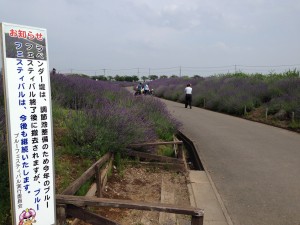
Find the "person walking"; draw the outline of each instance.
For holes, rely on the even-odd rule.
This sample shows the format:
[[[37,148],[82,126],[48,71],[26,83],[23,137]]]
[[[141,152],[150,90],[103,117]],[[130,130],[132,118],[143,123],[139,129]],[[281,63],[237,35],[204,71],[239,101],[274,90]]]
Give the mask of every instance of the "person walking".
[[[145,82],[144,89],[144,93],[145,95],[150,94],[149,85],[146,83]]]
[[[140,95],[142,94],[142,92],[143,87],[142,83],[139,83],[137,87],[137,93],[135,94]]]
[[[185,108],[187,108],[189,106],[191,110],[192,106],[191,104],[192,100],[192,89],[191,84],[186,84],[188,85],[184,88],[186,89],[184,90],[186,95],[185,96]]]

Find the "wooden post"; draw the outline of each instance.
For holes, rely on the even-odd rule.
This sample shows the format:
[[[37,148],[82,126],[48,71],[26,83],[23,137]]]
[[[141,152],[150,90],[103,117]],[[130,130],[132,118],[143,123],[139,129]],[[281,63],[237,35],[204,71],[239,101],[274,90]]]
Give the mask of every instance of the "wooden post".
[[[178,144],[178,157],[179,159],[183,159],[183,144]]]
[[[268,108],[266,108],[265,117],[266,121],[268,118]]]
[[[173,147],[175,157],[178,157],[178,153],[179,149],[178,150],[178,145],[174,144]]]
[[[292,112],[292,122],[295,122],[295,112]]]
[[[95,177],[97,189],[96,195],[98,198],[102,197],[102,186],[101,175],[99,165],[96,165],[95,168]]]
[[[244,115],[248,114],[247,113],[247,108],[245,104],[244,109]]]
[[[203,215],[201,216],[196,216],[194,215],[192,216],[191,225],[203,225]]]
[[[66,205],[64,204],[57,204],[57,225],[65,225],[66,223]]]
[[[206,102],[204,97],[203,104],[203,108],[207,107],[206,106]]]
[[[173,149],[175,157],[179,156],[178,155],[178,145],[174,144],[173,145]],[[173,141],[176,141],[176,137],[173,133]]]
[[[112,167],[114,157],[113,153],[112,155],[106,167],[107,168],[105,168],[102,170],[100,170],[101,178],[101,193],[102,193],[101,197],[103,197],[103,192],[105,185],[106,187],[108,176],[108,174]]]
[[[95,166],[98,165],[100,166],[101,165],[104,163],[111,157],[112,153],[108,152],[96,162],[87,170],[67,188],[62,192],[63,194],[67,195],[71,195],[75,194],[78,189],[89,179],[95,175]]]

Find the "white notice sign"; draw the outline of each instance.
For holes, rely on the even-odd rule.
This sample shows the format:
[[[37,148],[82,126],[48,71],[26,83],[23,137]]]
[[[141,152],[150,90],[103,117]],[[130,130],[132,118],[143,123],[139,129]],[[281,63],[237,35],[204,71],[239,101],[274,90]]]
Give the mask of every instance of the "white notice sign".
[[[45,29],[24,26],[5,23],[1,23],[1,40],[3,56],[4,76],[7,126],[10,167],[10,175],[13,224],[24,225],[22,224],[50,225],[55,224],[56,219],[55,212],[55,188],[52,121],[50,79],[47,51],[47,34]]]

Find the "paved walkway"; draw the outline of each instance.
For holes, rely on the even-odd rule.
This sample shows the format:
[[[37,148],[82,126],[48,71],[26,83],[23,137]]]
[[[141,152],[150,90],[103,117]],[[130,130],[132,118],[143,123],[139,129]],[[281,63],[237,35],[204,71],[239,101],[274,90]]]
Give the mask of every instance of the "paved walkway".
[[[185,109],[183,105],[175,102],[167,101],[163,100],[173,116],[183,123],[182,132],[193,141],[202,162],[205,166],[207,174],[211,180],[220,199],[231,220],[234,225],[300,225],[300,135],[289,131],[257,123],[234,117],[197,108],[189,109]]]

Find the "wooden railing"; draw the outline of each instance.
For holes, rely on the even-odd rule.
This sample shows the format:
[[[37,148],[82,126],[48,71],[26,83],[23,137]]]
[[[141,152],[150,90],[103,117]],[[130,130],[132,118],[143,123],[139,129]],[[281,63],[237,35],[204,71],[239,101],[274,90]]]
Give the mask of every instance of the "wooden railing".
[[[124,200],[102,198],[102,192],[107,180],[107,174],[112,164],[113,157],[113,153],[108,153],[98,160],[67,188],[60,194],[56,195],[57,211],[57,225],[64,225],[66,221],[66,217],[68,216],[81,219],[91,224],[96,224],[119,225],[114,221],[112,221],[99,215],[92,213],[85,209],[86,206],[120,208],[124,208],[140,210],[155,211],[179,214],[192,215],[191,225],[203,225],[203,221],[204,211],[201,209],[193,207],[186,207],[160,203],[152,203]],[[178,158],[173,158],[135,151],[127,149],[124,153],[131,156],[153,160],[163,163],[176,164],[181,168],[184,160],[179,156],[182,156],[182,142],[180,141],[176,141],[172,142],[144,143],[127,146],[130,147],[136,147],[171,144],[181,146],[181,147],[178,147]],[[93,177],[94,175],[97,186],[96,197],[77,196],[73,196],[83,184]],[[108,165],[103,168],[104,163]]]
[[[77,196],[63,195],[57,195],[56,198],[57,204],[61,204],[74,205],[78,207],[92,206],[100,207],[123,208],[140,210],[155,211],[173,213],[177,214],[192,215],[192,225],[202,225],[203,223],[204,210],[193,207],[186,207],[178,206],[170,204],[158,203],[152,203],[133,201],[129,200],[111,199],[104,198],[86,197]]]

